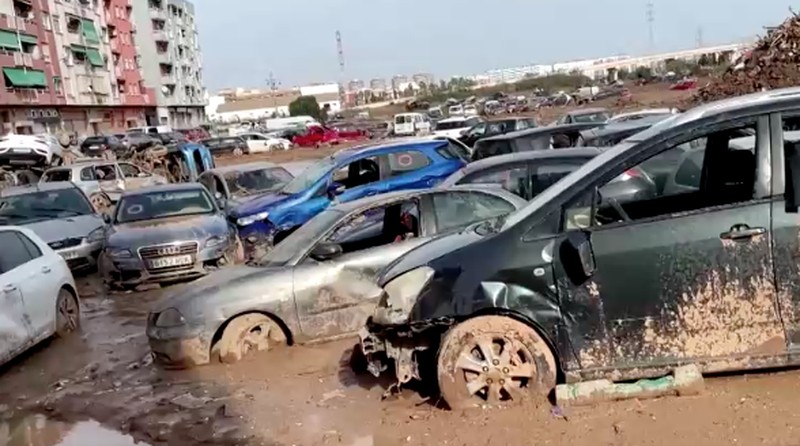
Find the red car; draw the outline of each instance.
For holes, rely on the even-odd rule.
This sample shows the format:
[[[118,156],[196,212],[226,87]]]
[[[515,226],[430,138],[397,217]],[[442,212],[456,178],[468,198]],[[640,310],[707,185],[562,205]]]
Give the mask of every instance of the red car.
[[[360,130],[346,131],[339,131],[323,126],[309,126],[304,134],[299,135],[292,137],[292,143],[301,147],[315,147],[324,144],[337,144],[344,141],[351,140],[363,139],[367,137],[366,133]]]
[[[693,89],[697,87],[697,79],[684,79],[674,84],[669,88],[672,90],[688,90]]]

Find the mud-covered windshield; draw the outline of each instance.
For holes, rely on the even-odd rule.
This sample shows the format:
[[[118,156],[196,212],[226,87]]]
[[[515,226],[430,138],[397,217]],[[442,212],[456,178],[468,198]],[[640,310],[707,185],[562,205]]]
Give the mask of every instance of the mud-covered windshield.
[[[127,196],[120,201],[117,206],[116,223],[127,223],[162,218],[193,215],[210,214],[214,212],[214,207],[208,195],[203,188],[188,190],[153,192]]]
[[[309,167],[284,186],[281,190],[283,193],[291,195],[301,193],[310,187],[334,168],[336,164],[334,159],[330,157],[323,159]]]
[[[343,212],[332,209],[327,209],[313,218],[281,241],[269,252],[254,264],[261,266],[283,266],[299,253],[307,251],[310,247],[309,245],[319,238],[322,234],[334,226],[343,216]]]
[[[94,212],[93,208],[84,195],[77,188],[37,192],[0,198],[0,225],[23,225],[45,220],[64,218],[90,214]]]
[[[277,190],[293,179],[292,175],[285,169],[281,167],[276,167],[257,170],[235,171],[224,173],[224,178],[233,197],[242,197],[259,193],[269,192]]]

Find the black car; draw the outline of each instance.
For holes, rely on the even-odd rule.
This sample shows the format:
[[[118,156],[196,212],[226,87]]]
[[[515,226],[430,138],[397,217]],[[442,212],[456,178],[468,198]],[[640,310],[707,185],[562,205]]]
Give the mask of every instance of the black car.
[[[444,400],[453,408],[547,396],[558,383],[596,379],[629,380],[662,376],[681,364],[695,364],[705,373],[800,365],[800,266],[798,262],[800,221],[800,87],[768,91],[707,104],[668,119],[602,153],[540,195],[517,213],[427,242],[394,262],[378,277],[384,293],[360,340],[370,362],[370,370],[378,375],[390,363],[400,383],[427,378],[426,357],[432,360],[431,379],[437,379]],[[608,198],[606,186],[635,167],[652,176],[664,175],[666,164],[672,165],[655,196],[623,203]],[[653,165],[662,166],[661,173],[647,169]]]
[[[247,152],[248,148],[246,141],[242,137],[234,136],[227,137],[215,137],[202,140],[199,142],[209,148],[212,154],[243,154]]]
[[[154,138],[154,136],[149,134],[143,133],[131,133],[129,134],[125,134],[123,141],[125,143],[129,150],[136,151],[140,151],[161,143],[160,139]]]
[[[151,134],[152,137],[157,138],[160,143],[164,145],[177,143],[184,142],[189,142],[185,135],[179,132],[167,132],[165,133],[157,133]]]
[[[581,132],[586,130],[606,125],[602,122],[588,122],[586,123],[579,123],[542,127],[516,132],[509,133],[482,139],[476,142],[472,155],[473,161],[504,154],[515,153],[537,150],[543,150],[575,147],[581,143]]]
[[[515,118],[509,118],[478,123],[469,129],[459,140],[468,146],[472,148],[478,140],[484,138],[528,129],[537,127],[536,119],[532,118],[513,117]]]
[[[600,147],[609,147],[617,144],[625,139],[649,128],[653,125],[672,115],[665,114],[648,116],[634,120],[608,124],[608,125],[587,130],[581,132],[582,137],[579,146]]]
[[[80,149],[83,154],[89,157],[101,157],[108,151],[110,151],[117,155],[123,154],[128,150],[122,140],[113,135],[101,135],[99,136],[89,136],[80,144]]]

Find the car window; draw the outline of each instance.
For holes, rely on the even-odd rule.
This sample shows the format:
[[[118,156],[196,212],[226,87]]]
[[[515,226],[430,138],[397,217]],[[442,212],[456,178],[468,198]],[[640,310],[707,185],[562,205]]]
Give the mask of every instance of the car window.
[[[60,169],[58,170],[51,170],[44,173],[42,180],[44,182],[54,182],[71,181],[71,169]]]
[[[369,157],[363,159],[357,160],[334,171],[332,177],[332,181],[344,185],[346,190],[372,183],[380,180],[380,169],[378,161],[378,157]]]
[[[238,171],[238,170],[229,171],[223,174],[225,180],[232,196],[241,197],[277,190],[293,179],[292,175],[288,171],[281,167],[270,167],[268,168]]]
[[[388,154],[389,165],[390,171],[390,175],[394,176],[412,172],[430,165],[430,159],[423,153],[419,151],[406,151]]]
[[[96,177],[101,181],[113,181],[118,178],[116,166],[114,165],[98,165],[94,167]]]
[[[528,199],[532,198],[530,179],[527,165],[522,164],[518,165],[506,166],[502,168],[492,169],[467,175],[456,184],[487,184],[496,185],[523,198]]]
[[[95,171],[93,167],[85,167],[87,168],[83,168],[80,172],[80,180],[85,181],[92,181],[96,180],[96,178]]]
[[[0,252],[0,269],[4,273],[9,272],[33,259],[28,251],[21,238],[17,236],[17,231],[0,231],[0,244],[3,248]]]
[[[28,193],[8,196],[0,198],[0,225],[24,225],[40,221],[61,219],[94,213],[94,209],[82,191],[76,187],[71,187],[47,191],[35,191]]]
[[[488,158],[494,156],[512,153],[512,148],[510,140],[498,140],[496,141],[479,141],[476,145],[475,151],[473,155],[473,160],[478,160]]]
[[[139,167],[129,163],[119,163],[119,166],[125,177],[130,178],[136,177],[142,172]]]
[[[675,183],[682,186],[691,187],[695,189],[699,189],[705,150],[696,150],[688,153],[685,157],[683,161],[675,175]]]
[[[369,209],[355,214],[342,221],[325,240],[326,242],[340,244],[345,252],[351,252],[403,241],[420,236],[420,222],[419,204],[416,198],[399,203]]]
[[[433,195],[434,214],[436,219],[437,230],[440,232],[459,227],[474,222],[506,214],[515,210],[514,206],[501,198],[488,194],[476,192],[447,192]]]
[[[558,164],[554,163],[539,165],[533,168],[532,177],[532,193],[531,198],[535,197],[564,177],[578,169],[582,164],[582,162],[567,163],[567,162]],[[587,158],[584,162],[589,160]]]
[[[42,253],[39,247],[30,239],[24,234],[20,232],[16,232],[17,236],[19,237],[26,249],[29,255],[30,259],[35,259],[41,257]]]
[[[194,215],[211,214],[216,210],[205,189],[194,188],[187,190],[182,190],[144,193],[133,195],[124,196],[117,206],[116,223],[128,223],[163,218]]]
[[[481,136],[485,134],[486,133],[487,125],[486,123],[480,123],[474,127],[469,131],[469,135],[475,137]]]

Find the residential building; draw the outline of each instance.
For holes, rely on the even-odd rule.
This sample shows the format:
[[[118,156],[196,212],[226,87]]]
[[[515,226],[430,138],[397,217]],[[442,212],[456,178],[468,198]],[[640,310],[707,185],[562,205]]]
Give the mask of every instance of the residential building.
[[[334,83],[304,86],[287,90],[265,93],[258,95],[252,94],[252,90],[239,89],[222,91],[216,96],[212,96],[209,100],[216,107],[208,107],[208,117],[211,121],[220,122],[237,122],[267,119],[272,117],[289,116],[289,104],[301,96],[314,96],[321,108],[333,113],[341,111],[342,107],[339,84]]]
[[[348,82],[346,91],[350,92],[357,91],[361,90],[365,88],[365,82],[362,80],[356,79],[354,79]]]
[[[386,79],[382,78],[375,78],[370,80],[370,89],[374,91],[383,91],[387,90],[387,84]]]
[[[149,116],[150,123],[169,125],[176,128],[193,127],[202,123],[205,119],[205,91],[202,80],[202,62],[193,4],[184,0],[130,0],[133,4],[133,22],[136,28],[138,55],[138,62],[143,72],[145,85],[155,87],[155,114]]]
[[[430,73],[417,73],[412,76],[411,80],[419,85],[423,85],[429,86],[433,85],[435,81],[435,77]]]

